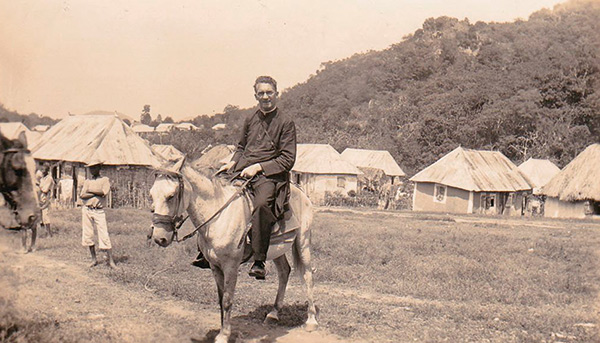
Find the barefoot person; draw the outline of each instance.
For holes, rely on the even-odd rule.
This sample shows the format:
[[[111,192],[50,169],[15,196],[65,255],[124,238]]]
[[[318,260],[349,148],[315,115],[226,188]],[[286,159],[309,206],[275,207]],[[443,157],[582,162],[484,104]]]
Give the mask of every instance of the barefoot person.
[[[91,177],[84,181],[80,195],[83,203],[82,210],[82,246],[89,246],[92,262],[90,267],[95,267],[98,263],[94,241],[94,229],[96,229],[98,234],[98,241],[99,249],[107,252],[108,264],[112,269],[116,267],[112,254],[111,248],[111,243],[108,232],[104,208],[106,207],[106,197],[110,190],[110,183],[108,177],[101,177],[100,173],[102,162],[97,160],[87,165]]]
[[[261,280],[265,278],[265,263],[270,242],[272,226],[283,215],[285,205],[289,196],[289,174],[294,164],[296,156],[296,133],[294,121],[277,107],[278,94],[276,81],[271,76],[261,76],[256,79],[254,86],[254,94],[258,104],[258,110],[250,115],[245,119],[235,153],[231,161],[221,168],[221,171],[232,171],[239,174],[244,178],[252,179],[251,188],[253,195],[253,211],[251,221],[251,243],[255,261],[248,274]],[[200,254],[194,264],[199,266],[208,265]]]

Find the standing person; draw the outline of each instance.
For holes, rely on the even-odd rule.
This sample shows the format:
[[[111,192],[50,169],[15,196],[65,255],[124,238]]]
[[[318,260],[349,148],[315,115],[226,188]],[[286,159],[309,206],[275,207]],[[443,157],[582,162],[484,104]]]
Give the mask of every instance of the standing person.
[[[50,172],[50,167],[46,162],[41,169],[41,177],[38,182],[39,202],[39,206],[41,210],[40,226],[42,229],[46,227],[47,233],[51,238],[52,235],[50,218],[48,213],[51,200],[52,192],[53,188],[54,190],[55,182]]]
[[[265,279],[265,263],[270,240],[272,225],[283,216],[289,195],[289,174],[294,164],[296,156],[296,133],[294,121],[285,115],[283,111],[277,107],[278,94],[276,81],[271,76],[259,76],[254,83],[254,95],[258,103],[258,110],[245,118],[237,147],[231,161],[222,167],[219,171],[231,171],[238,174],[242,177],[250,179],[254,178],[250,185],[254,196],[253,201],[253,211],[251,221],[251,243],[255,262],[249,271],[249,275],[258,279]],[[193,264],[200,266],[204,260],[201,253]],[[204,262],[205,266],[209,264]]]
[[[102,162],[95,160],[87,165],[91,177],[84,181],[80,195],[83,203],[82,210],[82,246],[89,246],[92,262],[90,267],[95,267],[98,263],[94,241],[94,229],[97,229],[99,250],[105,250],[108,260],[108,265],[112,268],[116,267],[112,254],[112,247],[108,232],[104,208],[106,207],[106,197],[110,191],[110,183],[108,177],[102,177],[100,173]]]

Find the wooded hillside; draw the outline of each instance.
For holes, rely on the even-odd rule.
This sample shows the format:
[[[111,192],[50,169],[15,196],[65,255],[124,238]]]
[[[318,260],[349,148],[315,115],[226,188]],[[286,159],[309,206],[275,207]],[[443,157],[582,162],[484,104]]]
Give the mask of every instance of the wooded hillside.
[[[340,151],[347,147],[389,150],[409,175],[428,165],[459,145],[469,148],[500,150],[517,164],[530,157],[549,158],[562,167],[589,144],[600,141],[600,1],[580,0],[558,5],[552,10],[542,10],[531,15],[528,20],[509,23],[477,23],[445,17],[427,19],[421,28],[386,50],[356,55],[341,61],[324,63],[319,71],[305,82],[290,89],[282,95],[281,106],[296,119],[300,142],[329,143]]]

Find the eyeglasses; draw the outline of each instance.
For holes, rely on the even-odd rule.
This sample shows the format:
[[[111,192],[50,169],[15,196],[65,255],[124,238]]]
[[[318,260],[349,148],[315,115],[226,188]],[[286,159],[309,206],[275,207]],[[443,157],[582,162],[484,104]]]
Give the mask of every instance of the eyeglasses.
[[[256,96],[260,97],[264,97],[262,96],[267,95],[269,97],[271,97],[277,93],[273,91],[268,91],[264,92],[262,91],[260,92],[256,92]]]

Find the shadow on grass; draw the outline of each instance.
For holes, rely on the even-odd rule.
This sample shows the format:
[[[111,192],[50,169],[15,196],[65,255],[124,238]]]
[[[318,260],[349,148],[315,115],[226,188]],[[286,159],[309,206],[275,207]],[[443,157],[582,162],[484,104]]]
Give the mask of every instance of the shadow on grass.
[[[113,257],[116,264],[117,263],[124,263],[126,262],[131,258],[127,255],[118,255]]]
[[[272,305],[263,305],[245,315],[236,316],[232,318],[232,334],[228,341],[230,343],[248,340],[264,343],[277,342],[277,339],[288,334],[290,330],[303,325],[307,318],[307,304],[303,304],[295,303],[295,304],[284,306],[279,312],[279,322],[267,324],[262,323],[268,313],[272,309]],[[207,332],[204,337],[200,339],[192,338],[190,342],[197,343],[212,343],[219,332],[218,328]]]

